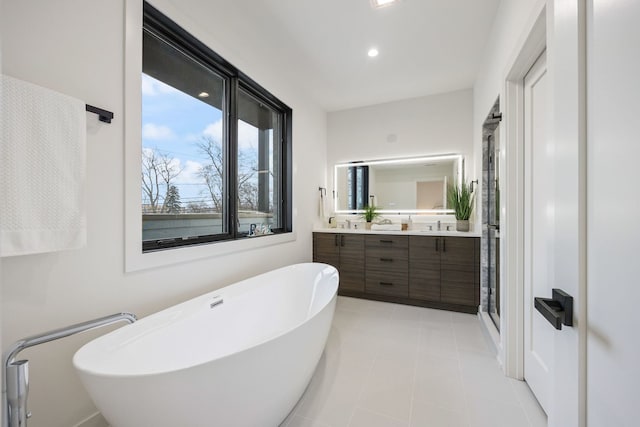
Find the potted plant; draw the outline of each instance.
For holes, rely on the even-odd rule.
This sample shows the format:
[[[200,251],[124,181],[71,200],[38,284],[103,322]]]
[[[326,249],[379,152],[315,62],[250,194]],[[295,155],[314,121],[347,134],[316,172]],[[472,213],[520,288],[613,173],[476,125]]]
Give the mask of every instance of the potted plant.
[[[474,204],[474,196],[471,190],[470,185],[463,182],[460,187],[454,185],[450,185],[447,192],[448,208],[455,210],[455,216],[457,221],[456,226],[456,231],[469,231],[469,219],[472,213]]]
[[[380,215],[377,211],[377,207],[373,205],[366,205],[364,208],[364,212],[363,216],[366,222],[366,228],[367,230],[371,229],[372,221],[372,220]]]

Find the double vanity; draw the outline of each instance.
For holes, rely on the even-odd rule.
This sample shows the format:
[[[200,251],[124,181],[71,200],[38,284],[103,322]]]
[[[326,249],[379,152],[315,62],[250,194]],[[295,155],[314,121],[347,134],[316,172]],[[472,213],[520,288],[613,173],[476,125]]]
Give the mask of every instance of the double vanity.
[[[315,262],[322,262],[335,266],[340,273],[339,295],[363,298],[471,313],[477,313],[480,297],[480,241],[479,234],[462,232],[388,231],[375,231],[344,229],[320,229],[313,232],[313,258]]]
[[[460,186],[464,181],[464,157],[460,154],[437,154],[410,158],[347,162],[334,165],[333,207],[337,228],[315,229],[313,236],[313,260],[336,266],[340,273],[339,294],[342,295],[472,313],[477,313],[480,300],[480,233],[448,231],[455,229],[454,211],[448,202],[447,194],[451,186]],[[399,228],[405,223],[409,229],[396,231],[366,230],[363,215],[365,206],[374,206],[383,220],[389,220]]]

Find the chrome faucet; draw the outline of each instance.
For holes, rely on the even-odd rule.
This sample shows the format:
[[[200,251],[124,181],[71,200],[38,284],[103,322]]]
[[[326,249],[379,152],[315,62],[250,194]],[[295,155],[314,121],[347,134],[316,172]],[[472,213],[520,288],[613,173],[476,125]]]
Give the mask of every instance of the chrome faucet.
[[[89,321],[54,330],[22,339],[14,343],[7,352],[4,361],[4,371],[7,414],[5,420],[7,427],[27,427],[27,419],[31,417],[31,413],[27,409],[27,403],[29,382],[28,373],[28,360],[15,360],[18,354],[24,349],[93,329],[112,324],[120,321],[135,322],[138,318],[132,313],[118,313],[112,315]]]

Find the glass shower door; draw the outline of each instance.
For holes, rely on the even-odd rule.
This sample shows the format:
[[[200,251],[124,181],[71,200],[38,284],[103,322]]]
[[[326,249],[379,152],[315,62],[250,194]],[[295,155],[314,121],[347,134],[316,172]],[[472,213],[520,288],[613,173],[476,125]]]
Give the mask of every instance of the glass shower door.
[[[500,216],[499,155],[498,137],[499,127],[496,127],[492,134],[488,136],[488,145],[489,155],[487,156],[488,184],[487,210],[488,214],[487,228],[488,234],[488,267],[487,272],[488,276],[487,280],[488,286],[488,312],[493,322],[498,330],[500,329]]]

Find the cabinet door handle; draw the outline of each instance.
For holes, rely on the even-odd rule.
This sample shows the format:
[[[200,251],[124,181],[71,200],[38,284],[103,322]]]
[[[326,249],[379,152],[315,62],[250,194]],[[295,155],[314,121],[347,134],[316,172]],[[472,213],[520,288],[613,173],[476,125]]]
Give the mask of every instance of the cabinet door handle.
[[[341,235],[341,241],[340,239],[341,244],[340,244],[343,248],[344,246],[344,235]]]
[[[380,242],[383,243],[393,243],[393,241],[391,240],[385,240],[381,239]]]
[[[380,261],[383,262],[393,262],[393,258],[380,258]]]
[[[439,238],[436,238],[435,241],[435,251],[438,252],[439,252]]]
[[[338,246],[338,240],[340,236],[337,233],[334,237],[334,246]]]
[[[443,252],[446,252],[446,240],[447,239],[443,238],[443,245],[442,243],[443,248]]]
[[[393,286],[393,283],[391,282],[382,282],[382,281],[378,283],[382,286]]]

